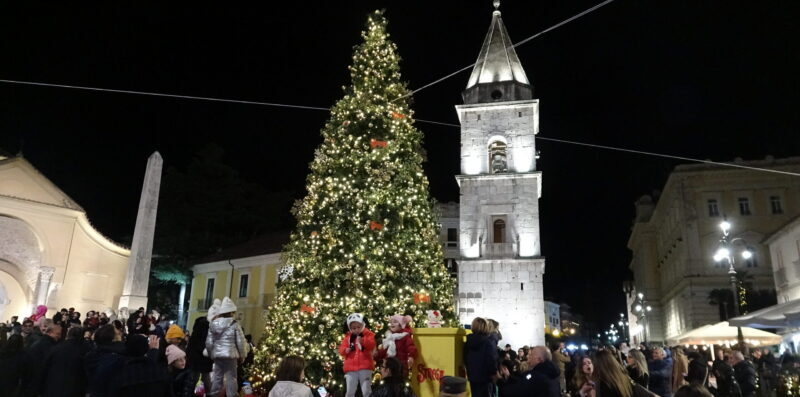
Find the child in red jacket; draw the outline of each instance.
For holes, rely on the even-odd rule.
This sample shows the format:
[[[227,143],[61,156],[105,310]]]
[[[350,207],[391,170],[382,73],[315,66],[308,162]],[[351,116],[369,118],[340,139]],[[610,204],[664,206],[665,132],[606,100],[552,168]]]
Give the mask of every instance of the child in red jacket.
[[[365,327],[363,315],[359,313],[353,313],[348,316],[347,323],[349,331],[344,336],[339,348],[339,352],[344,360],[344,369],[346,384],[346,397],[354,397],[356,393],[356,389],[360,383],[363,397],[369,397],[371,393],[371,377],[375,364],[372,358],[376,344],[374,334]]]
[[[395,357],[403,366],[403,375],[408,376],[408,368],[413,366],[414,360],[417,355],[417,350],[413,340],[410,324],[412,320],[411,316],[405,316],[397,314],[390,317],[389,328],[386,333],[377,355],[376,359],[380,361],[387,357]]]

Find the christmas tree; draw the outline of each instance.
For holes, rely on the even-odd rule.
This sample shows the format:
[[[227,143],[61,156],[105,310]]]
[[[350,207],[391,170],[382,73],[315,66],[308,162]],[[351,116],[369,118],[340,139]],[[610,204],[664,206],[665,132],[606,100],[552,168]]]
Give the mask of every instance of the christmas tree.
[[[350,71],[352,83],[332,109],[330,118],[322,131],[323,142],[316,152],[307,181],[307,196],[294,207],[297,227],[284,251],[285,266],[280,272],[277,296],[268,313],[265,334],[256,352],[255,367],[251,374],[255,384],[270,380],[281,358],[299,354],[309,362],[305,377],[312,383],[335,388],[343,382],[342,363],[336,349],[343,336],[343,323],[350,312],[362,312],[379,342],[386,327],[388,315],[410,314],[418,327],[424,325],[425,311],[435,309],[443,314],[446,326],[456,326],[453,300],[454,282],[445,269],[437,222],[423,169],[422,133],[413,126],[413,117],[406,98],[408,90],[400,78],[399,61],[395,44],[388,40],[387,23],[381,11],[377,11],[369,16],[362,44],[355,47]]]

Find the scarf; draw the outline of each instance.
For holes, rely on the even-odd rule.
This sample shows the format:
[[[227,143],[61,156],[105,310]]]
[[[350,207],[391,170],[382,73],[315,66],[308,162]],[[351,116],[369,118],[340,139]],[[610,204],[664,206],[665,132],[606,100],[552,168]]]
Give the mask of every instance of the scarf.
[[[382,343],[383,347],[387,350],[387,357],[396,357],[396,341],[402,339],[410,333],[404,332],[396,333],[392,333],[391,330],[387,330],[386,335],[385,333],[385,338]]]

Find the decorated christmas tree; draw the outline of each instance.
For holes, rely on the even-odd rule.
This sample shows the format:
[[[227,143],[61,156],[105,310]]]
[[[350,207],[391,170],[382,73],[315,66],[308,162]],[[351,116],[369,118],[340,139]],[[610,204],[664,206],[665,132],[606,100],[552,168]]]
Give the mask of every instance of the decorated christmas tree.
[[[422,134],[414,126],[412,114],[405,96],[409,91],[401,80],[395,44],[388,40],[387,23],[382,13],[378,11],[369,16],[362,44],[355,47],[350,71],[352,83],[332,109],[330,118],[322,131],[323,142],[316,152],[307,181],[307,196],[294,207],[297,227],[284,251],[285,266],[280,270],[277,295],[268,312],[265,333],[256,351],[256,362],[251,374],[255,385],[271,380],[281,357],[299,354],[309,362],[305,377],[312,383],[335,388],[343,382],[342,363],[336,349],[343,336],[343,323],[350,312],[362,312],[379,341],[386,329],[388,316],[398,313],[412,315],[416,327],[425,327],[426,310],[440,310],[446,326],[457,324],[454,309],[454,282],[445,269],[437,222],[422,165],[424,157],[421,145]]]

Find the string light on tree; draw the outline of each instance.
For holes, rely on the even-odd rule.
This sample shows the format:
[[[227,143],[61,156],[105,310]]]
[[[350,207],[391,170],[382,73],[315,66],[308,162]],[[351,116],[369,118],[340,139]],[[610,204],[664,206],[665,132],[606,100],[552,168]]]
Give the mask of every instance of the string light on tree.
[[[322,130],[323,141],[316,151],[307,180],[307,196],[292,209],[298,225],[284,251],[287,272],[282,270],[276,298],[267,313],[265,334],[257,350],[253,378],[255,387],[272,379],[280,359],[293,353],[307,359],[306,378],[313,384],[336,388],[343,378],[341,360],[336,350],[342,336],[342,324],[348,312],[364,313],[372,332],[383,333],[388,316],[399,313],[412,315],[417,326],[423,326],[427,308],[440,310],[448,327],[457,325],[453,299],[454,283],[445,268],[443,254],[438,238],[439,231],[422,166],[421,132],[414,127],[413,113],[404,97],[409,92],[401,80],[395,44],[388,40],[387,23],[380,11],[369,16],[362,43],[355,48],[350,71],[352,83],[331,110],[330,119]]]

